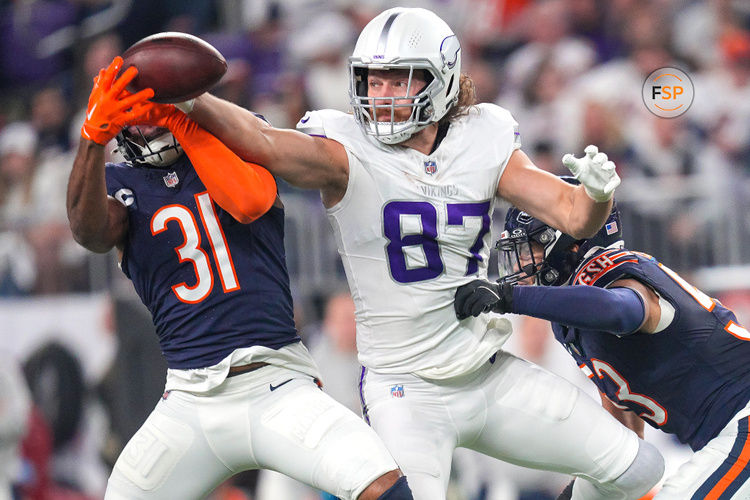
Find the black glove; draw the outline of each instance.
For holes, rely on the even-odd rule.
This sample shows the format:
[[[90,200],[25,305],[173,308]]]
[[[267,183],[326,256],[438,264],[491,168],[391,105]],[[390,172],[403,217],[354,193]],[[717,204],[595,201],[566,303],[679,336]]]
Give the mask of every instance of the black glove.
[[[501,313],[511,312],[512,308],[512,285],[505,283],[492,283],[488,281],[477,279],[458,288],[455,295],[454,306],[457,318],[461,320],[471,316],[477,317],[479,314],[491,311]]]

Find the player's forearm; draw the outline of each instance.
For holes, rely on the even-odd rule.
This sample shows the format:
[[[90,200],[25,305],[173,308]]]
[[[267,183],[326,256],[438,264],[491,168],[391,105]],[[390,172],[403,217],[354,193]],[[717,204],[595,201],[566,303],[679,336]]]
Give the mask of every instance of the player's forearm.
[[[193,110],[188,114],[191,119],[210,132],[243,160],[265,165],[269,163],[272,152],[268,140],[264,137],[263,130],[270,127],[266,122],[256,116],[250,111],[232,103],[209,94],[204,94],[196,98]]]
[[[573,191],[572,200],[572,206],[569,219],[567,234],[579,239],[589,238],[595,235],[602,226],[611,212],[613,200],[602,202],[596,202],[587,195],[584,188],[579,186]]]
[[[309,189],[345,189],[348,177],[348,159],[343,146],[329,139],[312,137],[292,129],[281,129],[272,127],[249,111],[209,94],[204,94],[197,99],[189,117],[214,135],[243,160],[261,165],[275,175],[297,187]]]
[[[167,124],[185,151],[199,176],[215,201],[241,223],[249,223],[265,214],[275,201],[277,189],[273,176],[263,167],[244,161],[213,135],[181,113],[177,113],[167,118]]]
[[[89,250],[97,252],[105,252],[112,248],[114,241],[108,241],[108,203],[106,189],[104,167],[104,147],[90,140],[81,139],[79,147],[68,182],[66,205],[70,228],[76,241]]]
[[[517,286],[513,288],[512,312],[535,317],[571,327],[605,332],[620,336],[631,334],[639,330],[643,325],[645,318],[645,308],[643,300],[637,292],[628,288],[605,289],[589,286],[576,285],[563,287]]]

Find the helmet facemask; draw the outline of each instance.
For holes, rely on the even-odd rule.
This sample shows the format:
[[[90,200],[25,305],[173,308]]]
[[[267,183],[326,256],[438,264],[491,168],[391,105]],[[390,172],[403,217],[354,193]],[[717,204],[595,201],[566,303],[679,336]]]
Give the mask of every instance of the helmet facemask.
[[[572,248],[577,241],[571,237],[546,225],[542,225],[535,228],[517,227],[504,231],[496,246],[499,252],[498,264],[501,281],[508,283],[514,283],[534,277],[534,284],[545,286],[554,286],[563,284],[574,270],[577,260],[577,254]],[[535,247],[543,249],[539,257],[535,251]]]
[[[408,139],[415,133],[435,122],[435,107],[432,96],[443,91],[443,82],[428,69],[414,64],[398,65],[389,65],[388,70],[400,69],[408,70],[408,82],[405,95],[374,97],[368,96],[368,73],[370,69],[382,69],[375,66],[361,65],[352,63],[350,66],[351,78],[350,98],[355,117],[363,130],[385,144],[397,144]],[[414,75],[418,72],[424,73],[427,84],[413,96],[415,82]],[[397,109],[411,109],[407,120],[397,121]],[[377,113],[384,109],[391,118],[384,121],[377,121]]]
[[[434,13],[425,9],[396,7],[383,12],[367,24],[360,34],[352,55],[349,59],[350,84],[349,88],[350,102],[356,119],[363,132],[386,144],[397,144],[409,139],[412,135],[443,118],[458,101],[460,85],[461,52],[459,41],[448,25]],[[377,70],[402,70],[408,74],[408,90],[400,95],[373,97],[368,95],[368,72]],[[414,77],[423,74],[426,84],[423,89],[414,89]],[[378,122],[375,113],[384,110],[391,120]],[[396,111],[405,108],[410,110],[408,118],[400,117]]]
[[[165,129],[155,129],[155,133],[145,134],[140,126],[125,127],[116,137],[119,151],[127,161],[143,165],[159,167],[164,167],[173,164],[182,155],[183,150],[172,133]]]
[[[579,265],[593,252],[601,248],[622,248],[624,244],[617,205],[614,201],[612,209],[601,229],[589,239],[576,239],[572,236],[555,229],[515,207],[511,207],[506,214],[504,230],[496,246],[499,252],[498,265],[501,279],[506,282],[513,283],[525,280],[530,277],[535,277],[535,284],[546,286],[558,286],[566,283]],[[540,260],[534,254],[534,244],[543,247],[543,254]],[[566,177],[562,177],[567,183],[578,184],[577,180]]]

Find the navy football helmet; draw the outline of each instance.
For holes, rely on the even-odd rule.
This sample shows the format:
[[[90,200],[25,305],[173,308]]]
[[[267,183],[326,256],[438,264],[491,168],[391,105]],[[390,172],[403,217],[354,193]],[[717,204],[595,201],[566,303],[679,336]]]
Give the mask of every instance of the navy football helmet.
[[[183,152],[182,148],[170,131],[162,127],[145,126],[124,127],[116,137],[119,152],[131,163],[147,166],[165,167],[173,164]]]
[[[513,283],[535,276],[537,285],[556,286],[566,283],[579,264],[592,249],[617,245],[624,246],[621,223],[617,206],[614,202],[612,210],[603,226],[593,237],[586,239],[577,239],[550,226],[515,207],[511,207],[506,214],[504,230],[496,246],[499,252],[499,263],[501,282]],[[532,242],[542,245],[544,252],[541,261],[537,262],[533,251]],[[580,184],[577,180],[571,177],[561,177],[570,184]],[[577,243],[579,248],[572,249]]]

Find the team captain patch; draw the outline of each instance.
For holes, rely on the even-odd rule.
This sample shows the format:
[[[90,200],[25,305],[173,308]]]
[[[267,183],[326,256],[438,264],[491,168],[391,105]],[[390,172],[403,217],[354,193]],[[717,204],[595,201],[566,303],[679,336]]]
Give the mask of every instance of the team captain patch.
[[[605,252],[588,261],[576,275],[572,284],[593,285],[600,278],[613,269],[625,263],[630,262],[634,263],[638,261],[631,252],[617,249]]]

